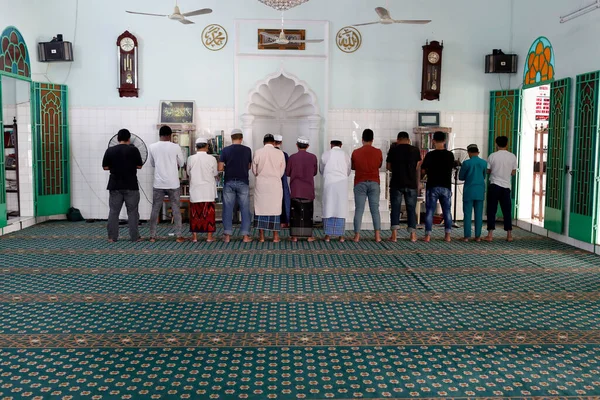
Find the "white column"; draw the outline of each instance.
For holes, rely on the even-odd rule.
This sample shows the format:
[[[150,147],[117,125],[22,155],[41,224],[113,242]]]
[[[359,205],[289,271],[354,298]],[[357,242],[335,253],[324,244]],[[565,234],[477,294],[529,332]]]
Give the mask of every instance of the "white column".
[[[248,114],[244,114],[240,117],[242,124],[242,130],[244,135],[244,139],[243,143],[252,149],[254,144],[253,139],[253,123],[255,119],[254,115]]]
[[[323,148],[324,138],[320,134],[320,130],[322,118],[318,115],[313,115],[308,117],[309,125],[309,138],[311,144],[317,144],[312,146],[314,154],[319,157],[322,152]]]

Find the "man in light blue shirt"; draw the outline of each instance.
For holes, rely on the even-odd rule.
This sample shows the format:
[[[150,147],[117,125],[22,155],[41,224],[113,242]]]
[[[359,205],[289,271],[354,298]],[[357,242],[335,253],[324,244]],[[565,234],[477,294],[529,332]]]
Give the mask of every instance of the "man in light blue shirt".
[[[464,236],[463,241],[468,242],[471,238],[471,234],[472,228],[471,224],[473,209],[475,220],[475,242],[481,241],[482,226],[483,220],[483,205],[485,197],[485,181],[487,166],[487,162],[479,157],[479,150],[477,144],[470,144],[467,149],[470,158],[462,163],[459,174],[459,179],[464,181],[463,199],[464,227]]]

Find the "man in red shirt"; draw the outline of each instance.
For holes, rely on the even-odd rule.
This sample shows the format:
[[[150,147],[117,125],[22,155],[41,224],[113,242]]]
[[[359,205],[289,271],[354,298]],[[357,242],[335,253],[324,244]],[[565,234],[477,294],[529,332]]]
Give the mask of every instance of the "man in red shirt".
[[[373,146],[374,133],[370,128],[363,131],[362,140],[363,146],[353,152],[351,158],[352,168],[355,172],[354,189],[355,205],[354,228],[355,234],[354,241],[359,242],[363,214],[366,200],[368,199],[375,232],[375,238],[376,242],[381,242],[380,229],[381,231],[381,221],[379,211],[380,187],[379,170],[383,163],[383,156],[381,151]]]

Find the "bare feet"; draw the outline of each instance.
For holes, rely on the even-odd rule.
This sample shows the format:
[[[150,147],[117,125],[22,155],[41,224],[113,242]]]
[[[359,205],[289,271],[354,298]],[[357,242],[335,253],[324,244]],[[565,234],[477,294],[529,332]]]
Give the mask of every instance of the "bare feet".
[[[391,236],[386,240],[389,242],[397,242],[397,230],[392,230]]]
[[[487,242],[492,242],[493,240],[493,236],[492,234],[488,234],[483,240]]]
[[[382,241],[380,231],[376,230],[378,231],[375,231],[375,241],[378,243]]]
[[[514,240],[512,234],[513,233],[509,231],[507,234],[507,242],[512,242]]]
[[[340,236],[339,242],[341,243],[345,242],[345,238],[343,235],[341,238]]]
[[[359,233],[355,233],[355,235],[353,239],[354,242],[358,243],[360,240],[360,235]]]
[[[459,241],[464,242],[469,242],[470,240],[470,238],[468,238],[464,237],[464,238],[459,239]]]
[[[150,237],[149,240],[149,242],[153,243],[156,242],[156,238],[154,237]]]
[[[185,238],[183,237],[178,237],[176,240],[177,243],[181,243],[185,242]]]
[[[410,237],[410,241],[413,242],[413,243],[417,241],[417,236],[416,232],[411,232]]]
[[[432,240],[431,239],[430,235],[425,235],[423,239],[424,242],[428,243]]]
[[[208,233],[206,242],[209,243],[211,243],[215,241],[213,237],[213,234],[212,233]]]
[[[193,233],[192,241],[193,243],[197,243],[197,233]]]
[[[264,244],[265,240],[264,230],[259,230],[259,242]]]
[[[278,232],[274,232],[273,237],[273,243],[279,243],[280,241],[279,233]]]
[[[445,242],[451,242],[451,235],[450,233],[446,233],[444,239]]]
[[[108,243],[115,243],[116,241],[117,240],[109,239],[108,238]]]
[[[330,237],[331,236],[327,235],[324,237],[324,241],[326,242],[330,242]]]
[[[224,235],[223,238],[223,242],[225,243],[229,243],[230,241],[230,235]]]
[[[317,239],[314,237],[310,237],[306,240],[309,242],[315,242]]]
[[[295,242],[296,242],[298,241],[297,237],[292,237],[291,236],[290,241]]]
[[[253,241],[253,238],[247,235],[246,234],[243,238],[243,242],[245,243],[249,243]]]
[[[475,237],[475,242],[480,242],[483,240],[479,237],[477,237],[476,239]]]

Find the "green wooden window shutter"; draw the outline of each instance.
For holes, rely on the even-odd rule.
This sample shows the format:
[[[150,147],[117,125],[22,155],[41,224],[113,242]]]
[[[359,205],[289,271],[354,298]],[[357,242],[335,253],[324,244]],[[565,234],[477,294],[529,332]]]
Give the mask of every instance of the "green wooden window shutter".
[[[66,214],[70,206],[70,160],[68,127],[67,86],[33,82],[32,90],[33,141],[34,157],[34,172],[35,212],[36,216],[45,216]]]
[[[0,126],[2,135],[1,139],[2,141],[0,155],[0,228],[7,226],[7,215],[6,192],[5,160],[4,151],[4,129],[2,104],[2,88],[1,75],[0,77]]]
[[[547,163],[546,192],[544,225],[547,230],[559,233],[564,233],[565,192],[567,152],[570,111],[570,102],[572,79],[566,78],[551,83],[551,100],[550,111]]]
[[[507,91],[492,91],[490,97],[489,134],[489,154],[495,151],[495,139],[500,136],[507,136],[509,140],[508,148],[517,156],[519,151],[519,143],[521,99],[521,90],[509,90]],[[511,194],[513,207],[513,215],[516,220],[518,173],[517,171],[517,176],[513,177]]]
[[[598,147],[599,109],[598,104],[600,76],[600,71],[577,75],[576,85],[575,127],[574,132],[573,159],[571,197],[569,231],[569,237],[592,244],[595,240],[597,218],[598,172]]]

